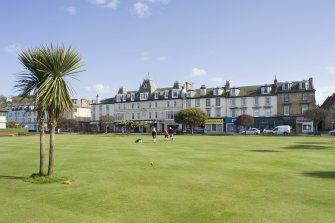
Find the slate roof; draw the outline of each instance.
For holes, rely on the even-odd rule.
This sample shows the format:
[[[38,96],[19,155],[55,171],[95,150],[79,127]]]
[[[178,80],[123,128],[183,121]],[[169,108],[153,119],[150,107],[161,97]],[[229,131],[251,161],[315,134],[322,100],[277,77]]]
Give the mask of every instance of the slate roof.
[[[224,97],[228,98],[235,97],[243,97],[270,96],[275,95],[278,93],[282,93],[286,92],[290,93],[295,92],[311,91],[315,91],[312,77],[307,80],[288,82],[277,82],[276,77],[273,84],[257,85],[250,86],[230,87],[230,81],[227,81],[226,85],[222,87],[207,88],[203,85],[197,89],[190,89],[187,91],[193,91],[192,97],[185,97],[188,98],[203,98]],[[120,87],[118,93],[114,98],[110,98],[101,100],[100,104],[105,104],[128,102],[136,102],[140,101],[140,94],[144,92],[148,92],[148,97],[146,101],[169,99],[170,100],[183,98],[184,96],[179,91],[178,97],[174,98],[173,99],[172,94],[173,90],[181,90],[186,86],[182,86],[179,82],[175,82],[172,87],[160,88],[156,88],[154,82],[150,79],[145,79],[140,86],[139,90],[133,91],[126,91],[126,87]],[[302,81],[308,83],[308,89],[299,89],[299,85]],[[271,91],[266,94],[262,94],[261,87],[271,87]],[[233,89],[238,89],[240,93],[236,96],[231,96],[229,92]],[[125,95],[126,97],[126,101],[122,100],[117,102],[117,95]],[[214,95],[213,93],[215,89],[222,89],[222,94],[218,95]],[[284,90],[283,87],[286,83],[290,83],[291,87],[290,90]],[[205,89],[207,94],[201,96],[201,91]],[[165,97],[164,92],[168,91],[168,98]],[[155,95],[157,92],[159,93],[158,98],[155,99]],[[135,95],[134,96],[134,100],[131,100],[131,94]]]
[[[333,93],[332,96],[328,96],[326,100],[325,100],[321,106],[321,108],[327,109],[331,109],[334,105],[335,107],[335,93]]]

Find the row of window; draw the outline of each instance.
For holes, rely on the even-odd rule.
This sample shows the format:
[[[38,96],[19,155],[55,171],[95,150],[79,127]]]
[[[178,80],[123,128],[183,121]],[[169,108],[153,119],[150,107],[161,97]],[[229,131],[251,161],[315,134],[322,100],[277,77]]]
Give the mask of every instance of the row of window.
[[[165,111],[165,113],[161,113],[163,117],[159,117],[159,112],[155,111],[157,112],[154,112],[142,113],[142,118],[140,112],[135,113],[131,113],[131,119],[135,120],[146,119],[157,119],[161,118],[168,119],[174,119],[174,114],[175,116],[176,111]],[[252,115],[255,117],[260,117],[261,115],[267,117],[271,117],[272,115],[272,109],[270,108],[266,108],[261,110],[265,113],[264,114],[260,114],[261,109],[252,109]],[[222,108],[215,108],[214,110],[211,108],[206,108],[205,111],[206,112],[208,117],[221,117],[223,116],[222,112]],[[230,109],[230,116],[232,117],[236,117],[239,115],[244,115],[248,114],[247,109],[248,108],[244,108],[240,109]],[[125,119],[125,114],[123,113],[115,113],[116,122],[117,121],[121,121]],[[283,113],[285,116],[290,115],[290,107],[289,105],[285,105],[284,107],[283,105]],[[301,113],[303,113],[308,110],[308,104],[303,104],[301,108]],[[93,120],[97,120],[95,116]]]
[[[304,82],[299,82],[299,88],[300,90],[304,90],[309,89],[309,82],[307,81],[302,81]],[[292,84],[292,83],[287,82],[282,85],[282,90],[286,91],[291,90]]]
[[[283,113],[285,116],[290,115],[290,105],[284,105],[283,108]],[[301,114],[302,114],[309,109],[309,105],[307,104],[302,104],[301,107]]]
[[[157,102],[149,102],[146,106],[140,103],[133,103],[121,104],[117,104],[117,109],[132,109],[149,108],[156,108],[161,107],[162,101],[161,103]],[[165,101],[163,102],[165,106],[166,107],[177,107],[178,104],[177,101]],[[110,105],[104,105],[106,109],[106,111],[110,111]],[[101,112],[103,109],[103,105],[99,105],[99,111]],[[92,106],[92,111],[94,112],[96,111],[96,107],[94,106]]]
[[[240,98],[241,106],[246,107],[248,106],[247,99],[248,98]],[[239,100],[235,98],[231,98],[230,101],[230,105],[233,106],[237,106],[237,100]],[[270,106],[271,104],[271,97],[265,97],[265,104],[266,106]],[[217,106],[221,106],[221,98],[215,98],[215,102],[214,105]],[[212,106],[212,100],[210,99],[206,99],[205,103],[206,107],[208,107]],[[254,99],[254,106],[259,106],[260,104],[259,99],[260,98],[256,97]],[[200,99],[195,99],[195,107],[200,107]],[[190,99],[186,101],[186,107],[192,107],[191,101]]]
[[[117,94],[116,98],[116,102],[126,102],[128,97],[132,101],[136,100],[135,99],[135,93],[132,93],[128,94]],[[159,99],[159,95],[163,95],[165,99],[169,99],[169,90],[164,90],[166,91],[159,92],[155,92],[154,95],[154,99]],[[269,86],[264,86],[262,87],[261,88],[261,94],[267,94],[271,93],[273,87]],[[303,81],[299,83],[299,89],[301,90],[305,90],[309,88],[309,82],[307,81]],[[238,96],[240,92],[240,89],[236,88],[231,88],[229,94],[231,96]],[[291,90],[291,88],[293,84],[288,82],[287,82],[282,85],[282,90],[287,91]],[[213,90],[213,95],[216,96],[222,95],[223,91],[223,89],[221,88],[217,88]],[[140,100],[148,100],[149,94],[148,92],[142,92],[144,93],[140,93]],[[177,98],[180,94],[180,90],[172,90],[172,98]],[[193,97],[194,95],[194,90],[190,90],[186,92],[186,96],[189,97]],[[200,89],[201,96],[202,95],[206,95],[206,89]]]
[[[126,102],[127,100],[127,98],[131,100],[129,101],[134,101],[135,99],[135,93],[132,93],[128,94],[117,94],[116,97],[116,102]],[[162,95],[163,95],[164,99],[168,99],[169,97],[169,90],[166,90],[162,92],[155,92],[154,95],[154,99],[159,99],[159,96]],[[140,100],[148,100],[149,96],[149,92],[144,92],[140,93]],[[178,98],[178,97],[180,94],[180,90],[172,90],[172,94],[171,97],[174,98]]]
[[[159,112],[154,112],[142,113],[142,118],[140,112],[135,112],[131,113],[131,118],[132,120],[151,119],[157,119],[161,118],[164,119],[168,119],[173,120],[176,113],[176,111],[166,111],[160,115],[164,117],[160,117]],[[125,120],[125,113],[118,113],[118,112],[114,114],[116,122],[117,121],[121,121]],[[100,118],[95,115],[97,114],[93,114],[93,118],[94,120],[98,120]]]
[[[290,94],[285,94],[283,95],[284,99],[284,102],[289,102],[290,100]],[[302,94],[302,101],[308,101],[308,92],[307,94],[306,92]]]

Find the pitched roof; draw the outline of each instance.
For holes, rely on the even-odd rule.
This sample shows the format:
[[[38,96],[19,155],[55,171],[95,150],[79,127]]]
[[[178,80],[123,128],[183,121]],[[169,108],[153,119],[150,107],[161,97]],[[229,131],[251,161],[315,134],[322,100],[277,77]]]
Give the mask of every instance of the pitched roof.
[[[331,94],[333,95],[327,97],[327,98],[323,103],[321,106],[321,108],[327,109],[332,108],[335,104],[335,93]]]

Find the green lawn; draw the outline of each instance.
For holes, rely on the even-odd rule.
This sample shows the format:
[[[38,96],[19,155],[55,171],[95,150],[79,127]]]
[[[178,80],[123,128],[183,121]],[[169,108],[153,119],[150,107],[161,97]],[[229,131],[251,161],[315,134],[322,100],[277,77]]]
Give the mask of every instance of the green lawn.
[[[33,184],[21,180],[38,171],[39,159],[38,136],[0,137],[0,222],[103,222],[156,223],[169,222],[173,223],[218,222],[277,222],[308,222],[323,223],[335,221],[335,137],[321,136],[295,137],[247,136],[176,136],[174,141],[163,141],[163,136],[159,136],[157,144],[152,142],[150,136],[139,136],[145,141],[141,144],[133,143],[138,136],[84,135],[56,135],[55,175],[70,177],[74,182],[70,185],[58,184]],[[154,168],[149,164],[154,161]]]

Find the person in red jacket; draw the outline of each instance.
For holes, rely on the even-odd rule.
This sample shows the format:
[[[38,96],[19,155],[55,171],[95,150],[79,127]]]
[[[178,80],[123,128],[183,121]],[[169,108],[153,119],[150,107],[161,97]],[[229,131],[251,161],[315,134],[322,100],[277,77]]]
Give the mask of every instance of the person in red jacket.
[[[164,139],[165,141],[168,140],[169,136],[169,134],[167,130],[164,130],[163,134],[164,132]]]

